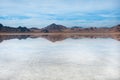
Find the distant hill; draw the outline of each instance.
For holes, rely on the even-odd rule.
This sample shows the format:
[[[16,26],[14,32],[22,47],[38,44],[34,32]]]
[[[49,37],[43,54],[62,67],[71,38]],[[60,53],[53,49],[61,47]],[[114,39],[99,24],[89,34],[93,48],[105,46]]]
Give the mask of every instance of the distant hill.
[[[7,26],[2,26],[4,25],[0,24],[0,32],[3,33],[1,32],[10,33],[26,33],[30,32],[35,33],[105,33],[118,32],[116,33],[120,32],[120,25],[114,26],[110,28],[106,27],[99,28],[95,27],[84,28],[75,26],[75,27],[70,28],[62,25],[59,25],[54,23],[52,24],[47,26],[47,27],[39,29],[40,28],[32,28],[22,27],[20,26],[16,28]]]
[[[61,32],[65,30],[66,29],[68,28],[62,25],[58,25],[54,23],[50,25],[49,25],[46,27],[42,29],[41,28],[41,32],[48,32],[46,33],[51,32]]]
[[[111,30],[113,32],[120,32],[120,25],[119,25],[112,27]]]
[[[30,28],[29,30],[28,28],[19,26],[18,28],[8,27],[10,26],[3,26],[1,23],[0,25],[0,32],[30,32]]]

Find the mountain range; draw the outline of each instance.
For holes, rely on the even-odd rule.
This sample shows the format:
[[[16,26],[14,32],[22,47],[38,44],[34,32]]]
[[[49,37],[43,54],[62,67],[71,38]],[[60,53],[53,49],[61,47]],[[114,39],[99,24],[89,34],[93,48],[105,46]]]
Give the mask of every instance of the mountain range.
[[[65,27],[67,26],[59,25],[54,23],[52,24],[51,24],[45,27],[40,29],[38,28],[32,28],[22,27],[20,26],[16,28],[2,25],[1,23],[0,26],[0,33],[115,33],[113,32],[118,33],[120,32],[120,25],[117,25],[109,28],[107,27],[103,27],[99,28],[95,27],[84,28],[75,26],[76,27],[70,27],[72,28],[68,27]]]

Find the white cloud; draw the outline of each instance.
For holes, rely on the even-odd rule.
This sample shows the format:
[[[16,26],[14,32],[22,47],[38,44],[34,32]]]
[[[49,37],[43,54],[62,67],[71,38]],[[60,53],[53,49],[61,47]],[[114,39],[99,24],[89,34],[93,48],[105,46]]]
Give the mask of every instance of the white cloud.
[[[119,5],[118,4],[120,1],[118,0],[49,0],[51,1],[47,0],[1,0],[0,11],[0,15],[3,16],[15,16],[13,15],[20,16],[29,16],[30,18],[31,19],[21,20],[4,20],[0,19],[0,22],[6,25],[12,25],[17,26],[21,25],[36,26],[40,27],[37,25],[45,26],[52,22],[55,22],[60,23],[64,25],[74,25],[76,21],[75,19],[73,22],[72,22],[68,20],[64,21],[60,20],[55,20],[54,17],[55,17],[54,15],[56,15],[56,17],[60,17],[59,15],[63,15],[65,16],[61,16],[65,18],[68,15],[72,15],[77,13],[82,16],[83,15],[87,14],[85,13],[94,12],[92,13],[99,11],[110,11],[114,10],[119,9]],[[46,14],[54,14],[52,17]],[[100,16],[102,16],[107,17],[109,15],[104,15],[104,14]],[[87,22],[89,22],[88,20]]]
[[[21,1],[13,0],[2,0],[1,3],[0,7],[3,12],[2,12],[3,14],[10,13],[18,13],[16,14],[22,13],[26,14],[27,13],[39,13],[37,14],[42,13],[55,13],[59,14],[61,13],[72,12],[76,11],[81,12],[87,11],[87,12],[91,11],[100,10],[105,10],[117,8],[118,7],[117,3],[118,5],[118,0],[68,0],[70,1],[66,0],[50,0],[52,1],[44,0],[45,1],[37,0],[19,0]]]

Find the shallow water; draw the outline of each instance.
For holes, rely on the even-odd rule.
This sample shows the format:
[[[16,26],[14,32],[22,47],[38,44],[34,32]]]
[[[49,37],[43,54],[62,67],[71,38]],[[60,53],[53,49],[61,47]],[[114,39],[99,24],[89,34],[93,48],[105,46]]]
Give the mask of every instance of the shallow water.
[[[67,38],[67,39],[55,42],[52,42],[43,38],[27,38],[21,40],[14,38],[16,39],[4,40],[4,41],[0,43],[0,80],[120,80],[120,41],[110,38],[94,38],[96,39],[86,38],[75,39]]]

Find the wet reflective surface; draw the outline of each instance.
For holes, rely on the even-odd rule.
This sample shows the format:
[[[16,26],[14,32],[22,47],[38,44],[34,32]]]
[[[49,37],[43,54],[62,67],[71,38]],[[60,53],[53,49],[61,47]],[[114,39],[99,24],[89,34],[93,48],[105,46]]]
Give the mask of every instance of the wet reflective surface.
[[[23,35],[5,36],[1,35],[0,38],[1,43],[0,44],[0,80],[120,80],[120,40],[120,35],[90,35],[61,35]]]
[[[110,38],[120,41],[120,34],[111,34],[113,35],[109,34],[104,34],[90,35],[86,34],[88,35],[73,34],[67,34],[69,35],[63,34],[58,34],[60,35],[53,34],[55,35],[0,35],[0,42],[3,42],[4,40],[17,39],[22,40],[20,39],[34,38],[32,39],[37,38],[44,38],[52,42],[61,41],[69,38],[76,39],[88,38],[92,39],[101,38]]]

